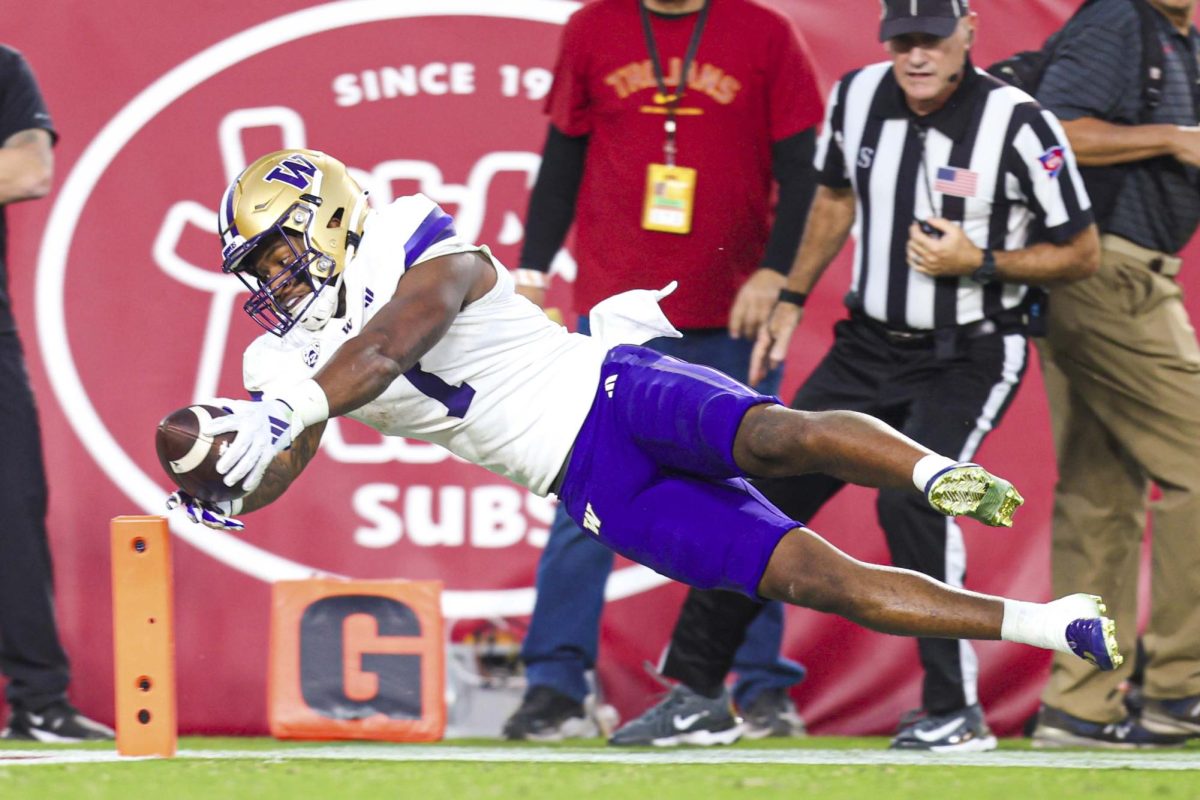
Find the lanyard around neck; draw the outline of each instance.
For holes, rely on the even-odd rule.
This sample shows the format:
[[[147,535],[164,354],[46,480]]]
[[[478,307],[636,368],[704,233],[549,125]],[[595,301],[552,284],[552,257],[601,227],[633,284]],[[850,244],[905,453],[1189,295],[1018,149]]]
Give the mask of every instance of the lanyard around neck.
[[[699,11],[681,67],[678,83],[675,92],[668,94],[665,77],[651,24],[650,13],[642,0],[638,0],[643,30],[660,96],[666,105],[664,156],[667,166],[674,166],[676,149],[675,141],[676,123],[676,107],[685,91],[691,65],[696,53],[706,23],[711,0],[707,0]]]

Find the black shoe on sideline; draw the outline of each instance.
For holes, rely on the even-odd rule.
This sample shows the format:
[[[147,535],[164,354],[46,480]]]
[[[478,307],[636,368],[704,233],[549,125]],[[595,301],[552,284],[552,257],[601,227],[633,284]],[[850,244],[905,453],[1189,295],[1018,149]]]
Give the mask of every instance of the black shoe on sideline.
[[[748,739],[758,739],[770,737],[801,737],[807,734],[805,723],[785,688],[765,689],[742,709],[743,723],[743,735]]]
[[[1200,736],[1200,694],[1187,697],[1168,700],[1145,698],[1141,719],[1144,727],[1153,732],[1167,734],[1179,734],[1194,737]]]
[[[1160,733],[1149,729],[1138,718],[1130,716],[1113,723],[1099,723],[1076,717],[1053,707],[1043,705],[1039,712],[1038,723],[1034,731],[1032,745],[1037,748],[1056,747],[1079,747],[1129,750],[1180,747],[1187,741],[1186,735]]]
[[[75,743],[85,741],[114,740],[115,734],[112,729],[83,715],[64,699],[34,711],[17,708],[12,709],[7,728],[0,735],[2,739],[36,741],[47,743]]]
[[[995,750],[998,742],[986,722],[981,706],[977,703],[970,706],[944,714],[930,715],[920,711],[906,715],[901,721],[899,730],[890,743],[890,750],[921,750],[935,753],[980,752]]]
[[[596,724],[587,714],[582,703],[548,686],[538,685],[528,689],[519,708],[508,718],[503,727],[502,735],[506,740],[559,741],[569,738],[588,738],[600,735]]]
[[[732,744],[740,738],[742,733],[742,720],[734,713],[728,691],[723,688],[717,698],[709,698],[682,684],[673,687],[663,700],[617,730],[609,740],[609,744],[615,746],[647,746],[668,747],[686,744],[703,746]]]

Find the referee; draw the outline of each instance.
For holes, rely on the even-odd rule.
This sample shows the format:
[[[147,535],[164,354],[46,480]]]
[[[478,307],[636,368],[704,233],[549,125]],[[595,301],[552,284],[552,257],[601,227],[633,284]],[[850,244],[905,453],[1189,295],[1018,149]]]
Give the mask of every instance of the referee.
[[[787,285],[760,335],[752,359],[751,383],[784,360],[807,296],[853,231],[856,243],[852,282],[846,300],[850,317],[836,324],[834,345],[796,395],[792,406],[805,410],[848,409],[875,415],[930,449],[969,461],[1011,402],[1026,367],[1031,284],[1045,285],[1087,277],[1098,267],[1099,242],[1086,193],[1059,123],[1023,92],[992,79],[969,62],[978,18],[963,0],[886,0],[880,36],[892,59],[848,73],[832,90],[816,160],[820,183]],[[922,714],[904,722],[891,747],[945,751],[989,750],[997,746],[977,701],[977,658],[968,642],[922,638],[918,646],[925,673]],[[736,594],[692,590],[676,625],[663,673],[700,692],[721,680],[757,606]],[[965,571],[965,548],[960,528],[910,492],[881,489],[877,507],[894,563],[961,587]],[[807,521],[843,484],[823,474],[784,480],[756,481],[756,486],[792,518]]]
[[[850,73],[835,87],[817,158],[821,183],[788,284],[759,343],[757,364],[782,361],[806,297],[858,221],[853,277],[847,302],[851,317],[836,326],[834,346],[796,395],[794,406],[806,409],[845,408],[867,412],[893,424],[922,444],[968,462],[1010,404],[1026,367],[1029,284],[1048,284],[1086,277],[1098,268],[1099,242],[1085,190],[1059,123],[1026,95],[977,71],[968,59],[977,21],[964,0],[888,0],[880,34],[893,59]],[[925,675],[921,718],[903,727],[891,744],[896,748],[982,750],[996,747],[977,700],[977,658],[968,642],[924,638],[917,643]],[[959,525],[897,491],[881,490],[877,507],[894,563],[961,587],[965,571],[965,548]],[[808,519],[842,485],[823,475],[769,487],[768,494],[797,519]]]

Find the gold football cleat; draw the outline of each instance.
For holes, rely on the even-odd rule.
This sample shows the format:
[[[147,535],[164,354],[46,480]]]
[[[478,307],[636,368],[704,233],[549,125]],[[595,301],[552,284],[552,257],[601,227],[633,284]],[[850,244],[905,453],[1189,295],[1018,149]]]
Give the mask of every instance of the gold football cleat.
[[[1025,501],[1010,482],[991,474],[978,465],[969,464],[950,468],[936,478],[927,493],[929,502],[934,509],[948,516],[967,516],[991,526],[1012,527],[1015,510]]]

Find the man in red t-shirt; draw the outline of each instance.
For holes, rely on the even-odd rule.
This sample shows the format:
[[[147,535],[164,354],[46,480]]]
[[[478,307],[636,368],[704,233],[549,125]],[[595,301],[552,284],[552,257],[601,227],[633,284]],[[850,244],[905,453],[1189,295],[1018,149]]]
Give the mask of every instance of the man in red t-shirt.
[[[581,330],[587,331],[586,313],[603,298],[633,288],[658,288],[678,279],[679,288],[662,305],[685,338],[653,340],[655,349],[747,379],[752,342],[778,296],[794,256],[814,186],[811,162],[822,103],[809,57],[791,22],[779,13],[749,0],[597,0],[576,11],[565,27],[546,110],[551,123],[527,217],[526,238],[517,275],[518,291],[543,306],[550,266],[574,221],[573,255],[578,267],[573,296]],[[596,732],[582,705],[589,690],[586,673],[595,663],[605,583],[614,557],[559,512],[538,569],[537,602],[522,652],[530,685],[521,708],[504,725],[509,739],[554,739]],[[776,602],[760,616],[734,662],[739,676],[733,698],[749,719],[749,735],[788,735],[804,730],[785,690],[803,678],[803,667],[779,656],[783,612]],[[704,744],[735,740],[741,731],[723,687],[715,687],[696,702],[712,706],[680,739]],[[770,395],[779,391],[778,371],[755,388]],[[778,187],[773,222],[771,197]]]

